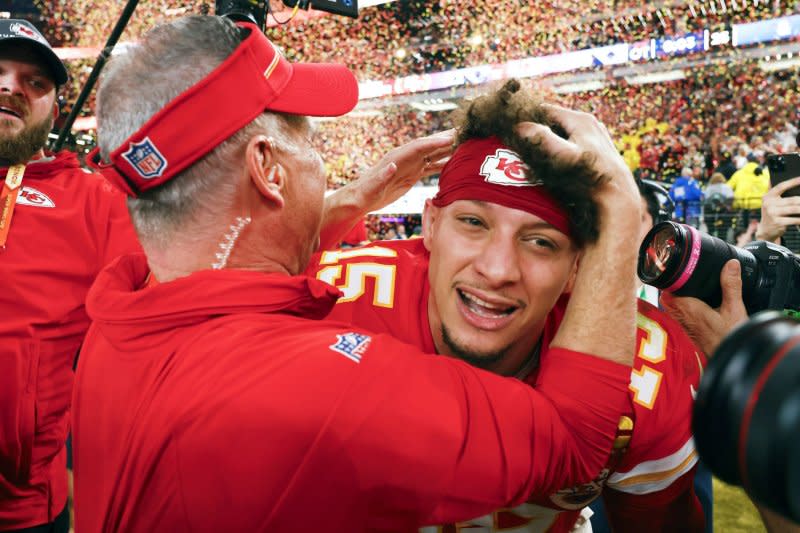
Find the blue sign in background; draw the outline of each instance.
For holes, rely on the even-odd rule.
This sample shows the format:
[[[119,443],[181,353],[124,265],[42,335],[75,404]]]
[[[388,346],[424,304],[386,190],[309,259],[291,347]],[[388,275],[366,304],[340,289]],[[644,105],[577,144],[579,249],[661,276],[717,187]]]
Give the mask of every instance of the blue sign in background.
[[[743,24],[734,24],[732,28],[732,44],[735,46],[742,46],[771,41],[790,39],[800,36],[800,14],[791,16]]]

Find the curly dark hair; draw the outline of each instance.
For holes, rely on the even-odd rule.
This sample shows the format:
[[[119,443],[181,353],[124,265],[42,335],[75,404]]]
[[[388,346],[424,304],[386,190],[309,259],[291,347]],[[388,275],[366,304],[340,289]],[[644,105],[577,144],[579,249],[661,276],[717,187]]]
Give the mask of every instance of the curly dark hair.
[[[514,78],[503,84],[499,89],[465,103],[454,115],[457,134],[455,142],[456,146],[470,139],[477,138],[497,137],[501,142],[519,155],[528,168],[527,179],[541,183],[550,194],[559,201],[568,214],[573,237],[578,247],[596,241],[599,233],[598,210],[592,198],[593,190],[606,178],[593,169],[595,157],[586,152],[576,161],[566,161],[553,158],[542,148],[540,140],[521,137],[514,129],[519,122],[532,122],[545,125],[562,138],[568,138],[564,128],[550,117],[540,98],[530,91],[521,90],[521,83]]]

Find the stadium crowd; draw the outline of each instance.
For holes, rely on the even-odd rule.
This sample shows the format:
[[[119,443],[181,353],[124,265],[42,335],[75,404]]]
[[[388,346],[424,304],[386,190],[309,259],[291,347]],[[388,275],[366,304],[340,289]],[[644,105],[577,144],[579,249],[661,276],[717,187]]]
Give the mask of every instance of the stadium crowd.
[[[510,60],[561,52],[616,42],[678,34],[705,28],[718,29],[730,24],[775,17],[797,12],[798,0],[775,0],[768,2],[732,2],[723,9],[714,3],[670,1],[644,5],[640,2],[604,0],[557,2],[512,2],[496,0],[466,4],[456,1],[431,2],[416,0],[379,5],[363,9],[356,20],[330,16],[317,17],[298,23],[272,25],[266,33],[292,61],[336,61],[348,65],[360,80],[386,79],[482,64],[502,63]],[[37,0],[43,16],[42,29],[55,46],[86,47],[99,50],[105,44],[123,4],[110,2],[105,9],[97,9],[97,3],[89,0]],[[153,25],[184,15],[213,13],[214,3],[209,1],[166,0],[158,2],[140,2],[121,38],[122,42],[138,40]],[[64,99],[72,103],[88,77],[90,61],[71,63],[72,78]],[[279,0],[271,0],[272,21],[286,21],[291,13]],[[93,100],[82,113],[92,115]]]

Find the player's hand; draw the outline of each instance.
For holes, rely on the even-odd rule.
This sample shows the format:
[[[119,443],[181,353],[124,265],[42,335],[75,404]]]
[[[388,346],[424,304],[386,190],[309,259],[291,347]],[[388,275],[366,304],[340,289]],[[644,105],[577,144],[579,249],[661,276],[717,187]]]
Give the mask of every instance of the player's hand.
[[[593,168],[601,178],[601,185],[597,190],[594,197],[601,212],[601,225],[608,216],[620,220],[623,227],[629,224],[638,226],[641,202],[639,192],[632,174],[627,165],[615,146],[605,126],[590,114],[567,109],[559,106],[545,104],[545,108],[552,119],[563,127],[569,138],[564,139],[555,133],[547,126],[530,122],[522,122],[516,127],[519,133],[541,144],[542,148],[555,158],[567,161],[589,160]]]
[[[718,309],[713,309],[701,300],[691,297],[678,297],[666,292],[662,292],[660,302],[666,311],[680,323],[698,347],[707,355],[711,355],[725,336],[737,325],[747,320],[748,316],[742,298],[741,264],[735,259],[727,262],[724,266],[720,275],[720,281],[722,289],[722,303]]]
[[[403,196],[413,185],[423,178],[440,172],[448,160],[453,150],[455,130],[448,130],[428,136],[416,139],[390,151],[374,166],[362,173],[356,181],[350,184],[357,189],[360,204],[365,207],[365,212],[376,210],[386,206]]]
[[[800,177],[796,177],[778,184],[767,192],[762,199],[761,218],[756,235],[756,239],[775,242],[784,234],[788,226],[800,224],[800,196],[792,196],[782,197],[783,193],[795,186],[800,186]]]

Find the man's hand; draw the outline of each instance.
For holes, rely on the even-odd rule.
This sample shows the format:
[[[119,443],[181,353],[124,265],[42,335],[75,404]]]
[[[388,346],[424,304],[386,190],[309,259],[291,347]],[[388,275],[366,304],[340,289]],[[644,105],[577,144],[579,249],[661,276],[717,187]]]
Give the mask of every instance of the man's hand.
[[[422,178],[438,173],[443,168],[452,152],[454,139],[454,130],[449,130],[411,141],[390,151],[374,166],[362,173],[359,178],[345,187],[351,187],[358,196],[358,200],[365,214],[390,204],[401,197]]]
[[[722,303],[718,309],[713,309],[705,303],[698,299],[690,297],[678,297],[666,292],[662,292],[660,302],[667,312],[681,324],[698,347],[706,354],[710,356],[725,336],[737,325],[747,320],[748,316],[742,298],[741,266],[738,260],[732,259],[725,264],[720,275],[720,281],[722,289]]]
[[[390,204],[405,194],[416,183],[422,178],[440,172],[452,153],[454,138],[454,130],[448,130],[433,135],[413,140],[388,152],[377,164],[364,172],[355,180],[326,197],[320,236],[320,249],[328,249],[338,244],[339,240],[352,228],[357,221],[368,213]]]
[[[779,243],[779,239],[790,225],[800,224],[800,196],[792,196],[782,197],[783,193],[795,186],[800,186],[800,177],[796,177],[778,184],[767,192],[762,198],[761,219],[756,234],[756,239]]]
[[[595,170],[604,180],[594,196],[601,214],[601,226],[605,225],[609,216],[622,221],[624,226],[631,224],[638,226],[640,218],[639,213],[641,202],[639,192],[632,174],[611,138],[606,127],[591,114],[570,110],[559,106],[546,104],[545,106],[551,118],[562,126],[568,135],[568,139],[563,139],[546,126],[530,122],[522,122],[516,127],[519,133],[540,143],[543,148],[555,158],[567,161],[575,161],[589,157]],[[639,235],[638,229],[631,234]]]

